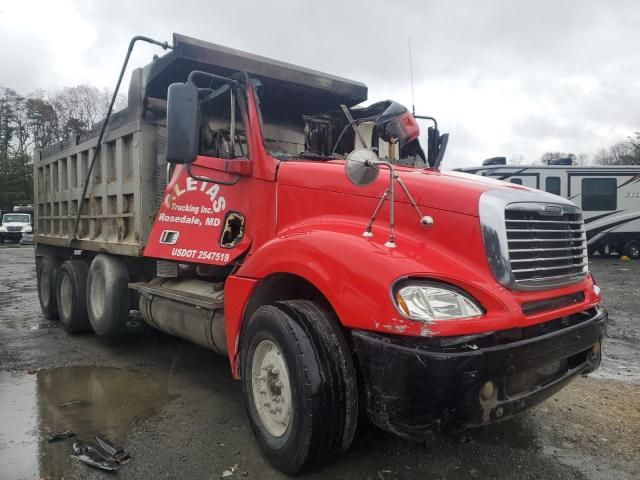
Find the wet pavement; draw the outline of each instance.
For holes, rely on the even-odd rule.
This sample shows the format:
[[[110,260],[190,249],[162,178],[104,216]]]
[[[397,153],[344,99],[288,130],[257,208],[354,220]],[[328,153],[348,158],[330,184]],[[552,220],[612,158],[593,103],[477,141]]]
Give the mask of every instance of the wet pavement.
[[[172,398],[168,390],[167,376],[151,371],[129,370],[104,367],[84,366],[79,367],[64,367],[28,372],[0,372],[0,421],[3,437],[0,447],[0,464],[16,478],[29,478],[35,471],[34,459],[38,459],[37,470],[47,477],[62,477],[72,468],[69,447],[74,438],[65,442],[47,443],[47,433],[68,431],[80,434],[90,440],[96,435],[103,435],[109,438],[124,439],[135,421],[152,417]]]
[[[233,473],[229,478],[285,478],[263,459],[253,439],[242,404],[239,384],[231,379],[226,360],[206,350],[151,330],[132,314],[127,337],[111,341],[91,335],[70,336],[55,322],[46,321],[40,314],[36,293],[32,247],[5,246],[0,247],[0,480],[31,479],[99,479],[115,477],[70,459],[72,439],[47,444],[48,433],[69,430],[85,441],[99,433],[124,446],[132,458],[115,476],[125,479],[219,479],[226,469]],[[383,479],[553,478],[562,479],[640,479],[640,288],[640,262],[626,262],[616,259],[594,259],[590,266],[604,292],[612,319],[602,369],[587,378],[579,378],[554,397],[526,413],[502,423],[453,435],[439,436],[423,445],[405,441],[371,428],[362,431],[348,454],[336,463],[302,478]]]

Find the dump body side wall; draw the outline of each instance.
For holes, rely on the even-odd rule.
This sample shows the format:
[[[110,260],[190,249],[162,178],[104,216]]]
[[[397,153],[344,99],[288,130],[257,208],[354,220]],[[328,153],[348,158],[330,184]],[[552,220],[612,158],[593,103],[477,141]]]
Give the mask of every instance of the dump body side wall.
[[[78,229],[76,248],[133,256],[141,255],[158,205],[158,191],[162,192],[165,173],[165,163],[163,158],[164,126],[135,120],[127,124],[106,133],[89,182]],[[34,163],[35,219],[37,243],[68,247],[73,230],[80,198],[88,169],[94,154],[97,138],[93,138],[78,144],[72,140],[68,148],[48,156],[36,155]]]

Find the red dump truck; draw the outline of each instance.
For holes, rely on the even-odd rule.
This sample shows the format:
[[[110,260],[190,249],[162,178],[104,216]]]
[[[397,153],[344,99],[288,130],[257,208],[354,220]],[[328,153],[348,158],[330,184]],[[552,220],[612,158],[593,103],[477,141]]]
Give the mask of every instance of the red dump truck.
[[[68,333],[91,331],[103,336],[124,335],[129,310],[139,310],[147,324],[228,356],[233,377],[240,380],[251,426],[262,450],[274,466],[290,474],[325,463],[350,447],[358,423],[366,420],[401,437],[420,440],[431,432],[479,426],[512,416],[551,396],[578,375],[597,369],[607,318],[599,290],[588,270],[582,211],[568,200],[526,187],[440,169],[447,138],[432,125],[423,144],[416,116],[392,100],[359,107],[367,98],[366,85],[174,34],[172,50],[132,74],[126,108],[110,117],[100,143],[96,134],[59,143],[37,153],[34,165],[37,281],[43,315],[60,319]]]

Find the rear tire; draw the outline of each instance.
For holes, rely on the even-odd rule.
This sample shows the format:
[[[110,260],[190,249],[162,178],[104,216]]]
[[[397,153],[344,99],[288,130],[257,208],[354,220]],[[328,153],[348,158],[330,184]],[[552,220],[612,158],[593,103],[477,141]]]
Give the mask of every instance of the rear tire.
[[[86,293],[87,311],[91,326],[96,334],[103,336],[116,336],[124,331],[129,312],[129,274],[125,263],[117,257],[100,253],[93,260],[90,266]]]
[[[87,285],[87,281],[89,269],[88,264],[82,260],[67,260],[62,264],[59,275],[57,290],[57,301],[59,317],[65,330],[70,333],[77,333],[91,331],[91,325],[88,318],[86,297]]]
[[[37,265],[37,279],[38,295],[42,312],[47,319],[58,319],[57,297],[56,293],[61,263],[60,258],[50,255],[46,255],[40,259]]]
[[[252,316],[242,336],[241,357],[241,376],[244,396],[250,423],[259,445],[270,462],[284,473],[294,474],[329,462],[349,447],[353,439],[358,420],[358,397],[356,375],[351,355],[345,339],[334,318],[315,303],[303,300],[277,302],[273,305],[260,307]]]
[[[640,258],[640,241],[636,240],[630,240],[625,244],[624,249],[624,254],[631,259],[636,259]]]

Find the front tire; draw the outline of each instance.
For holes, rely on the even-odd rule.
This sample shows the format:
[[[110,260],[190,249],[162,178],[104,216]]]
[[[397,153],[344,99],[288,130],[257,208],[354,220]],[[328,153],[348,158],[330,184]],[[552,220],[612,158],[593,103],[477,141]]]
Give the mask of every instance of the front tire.
[[[86,292],[87,312],[91,326],[96,334],[103,336],[117,336],[124,331],[129,312],[129,274],[126,266],[122,260],[115,256],[103,254],[99,254],[93,260],[90,266]]]
[[[60,258],[51,255],[42,256],[37,264],[37,283],[39,300],[42,312],[47,319],[54,319],[58,318],[57,298],[56,292],[61,263]]]
[[[86,293],[87,281],[89,269],[88,264],[82,260],[67,260],[62,264],[58,280],[57,293],[57,301],[59,316],[65,330],[70,333],[77,333],[91,331],[91,326],[87,312]]]
[[[241,349],[241,372],[243,391],[251,427],[262,450],[273,465],[284,473],[294,474],[331,461],[350,446],[356,429],[358,414],[358,399],[356,375],[348,345],[334,318],[317,304],[303,300],[277,302],[273,305],[260,307],[252,316],[243,333]]]

